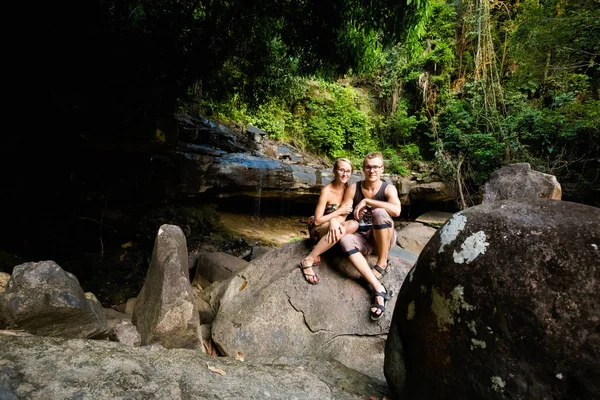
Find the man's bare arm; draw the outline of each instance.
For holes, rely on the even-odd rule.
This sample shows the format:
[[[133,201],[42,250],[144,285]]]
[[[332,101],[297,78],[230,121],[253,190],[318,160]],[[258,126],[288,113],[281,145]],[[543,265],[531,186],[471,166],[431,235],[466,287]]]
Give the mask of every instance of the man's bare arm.
[[[387,211],[390,216],[395,217],[400,216],[401,210],[401,203],[399,199],[397,189],[392,185],[387,185],[385,190],[385,194],[387,201],[379,201],[371,199],[366,199],[366,204],[374,208],[383,208]]]

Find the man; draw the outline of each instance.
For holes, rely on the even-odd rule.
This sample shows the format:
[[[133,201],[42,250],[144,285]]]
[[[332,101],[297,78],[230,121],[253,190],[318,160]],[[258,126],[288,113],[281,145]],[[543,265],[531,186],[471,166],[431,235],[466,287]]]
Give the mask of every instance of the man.
[[[353,216],[358,222],[369,206],[372,211],[372,225],[368,225],[364,228],[359,227],[359,231],[354,234],[348,234],[342,237],[340,244],[343,251],[348,254],[349,260],[374,289],[376,303],[371,309],[371,317],[374,321],[380,318],[385,310],[385,305],[392,295],[391,290],[389,294],[379,280],[387,273],[388,259],[388,252],[395,243],[397,238],[392,218],[401,215],[401,205],[397,190],[393,185],[389,185],[381,180],[381,175],[384,170],[382,153],[369,153],[365,158],[363,164],[365,179],[350,186],[346,190],[343,202],[353,201]],[[365,256],[374,252],[378,255],[376,264],[371,270]]]

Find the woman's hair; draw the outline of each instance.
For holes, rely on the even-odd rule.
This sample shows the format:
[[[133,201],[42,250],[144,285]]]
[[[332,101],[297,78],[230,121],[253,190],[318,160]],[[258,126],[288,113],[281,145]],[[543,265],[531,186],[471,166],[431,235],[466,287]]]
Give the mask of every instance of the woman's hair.
[[[350,165],[351,172],[353,172],[353,166],[350,160],[346,158],[337,158],[334,163],[333,168],[334,170],[338,168],[340,162],[344,162]]]

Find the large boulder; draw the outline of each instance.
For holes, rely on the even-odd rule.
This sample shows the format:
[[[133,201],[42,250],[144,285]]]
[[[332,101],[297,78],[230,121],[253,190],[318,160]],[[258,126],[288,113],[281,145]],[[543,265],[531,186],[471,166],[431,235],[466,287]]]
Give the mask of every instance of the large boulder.
[[[37,263],[29,262],[16,266],[4,292],[0,294],[0,320],[4,319],[4,323],[8,328],[23,330],[36,335],[45,336],[56,336],[70,338],[92,338],[104,336],[108,333],[108,327],[101,304],[92,293],[85,293],[74,275],[65,271],[53,261],[42,261]]]
[[[167,348],[196,348],[201,344],[199,316],[189,279],[188,262],[188,256],[185,236],[179,227],[165,224],[160,227],[156,238],[151,261],[144,284],[136,300],[132,321],[140,333],[142,345],[158,343]]]
[[[506,166],[492,173],[484,186],[483,193],[483,203],[501,200],[530,198],[528,199],[545,198],[560,200],[562,197],[562,189],[555,176],[532,170],[529,163],[514,163]]]
[[[309,253],[306,241],[298,241],[280,247],[249,263],[247,267],[220,287],[220,303],[212,328],[213,340],[224,354],[232,356],[240,355],[248,359],[255,357],[290,356],[312,356],[335,359],[352,368],[383,380],[383,348],[396,298],[387,303],[388,309],[383,317],[376,322],[370,320],[369,312],[373,299],[365,280],[358,279],[358,274],[345,257],[334,256],[336,248],[322,257],[321,265],[315,269],[322,279],[318,285],[311,285],[304,279],[298,266],[301,259]],[[396,293],[411,266],[397,258],[390,257],[390,271],[384,278],[383,282],[386,287]],[[371,265],[376,262],[370,257]]]
[[[260,363],[247,360],[243,362],[224,357],[213,358],[194,350],[184,349],[162,349],[157,346],[135,347],[107,341],[75,340],[36,337],[6,336],[0,332],[0,399],[163,399],[168,400],[191,399],[293,399],[358,400],[372,398],[382,399],[387,391],[386,383],[371,378],[331,361],[302,359],[284,360],[276,359],[264,360]]]
[[[455,214],[431,239],[401,289],[386,345],[385,372],[388,382],[399,397],[422,399],[442,398],[515,399],[531,398],[550,399],[600,399],[600,209],[579,204],[543,199],[525,199],[518,201],[506,200],[480,205]]]

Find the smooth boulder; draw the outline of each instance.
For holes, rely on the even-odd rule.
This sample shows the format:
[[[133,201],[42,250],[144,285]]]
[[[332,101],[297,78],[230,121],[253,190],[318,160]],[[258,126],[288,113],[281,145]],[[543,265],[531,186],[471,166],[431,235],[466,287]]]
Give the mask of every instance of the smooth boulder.
[[[580,204],[543,199],[528,199],[517,201],[508,200],[483,204],[455,214],[432,238],[422,252],[417,263],[403,284],[395,310],[385,350],[385,374],[388,382],[399,398],[431,399],[478,398],[484,399],[555,398],[583,399],[600,398],[600,209]]]
[[[375,322],[370,319],[369,311],[374,299],[366,282],[360,278],[345,256],[334,256],[336,248],[322,257],[321,265],[315,269],[321,278],[319,285],[311,285],[304,278],[298,266],[301,259],[310,252],[306,241],[298,241],[280,247],[249,263],[247,267],[220,287],[221,296],[217,314],[212,326],[213,340],[224,354],[232,356],[240,355],[248,359],[255,357],[290,356],[310,356],[335,359],[349,367],[383,380],[383,348],[396,298],[392,298],[383,317]],[[389,273],[382,280],[386,287],[396,293],[410,268],[409,264],[391,256]],[[376,261],[370,257],[371,266]]]

